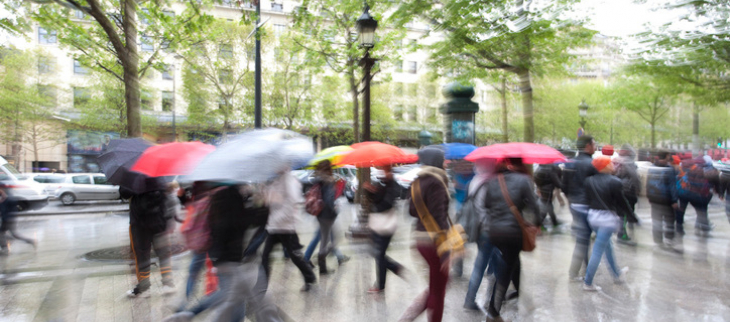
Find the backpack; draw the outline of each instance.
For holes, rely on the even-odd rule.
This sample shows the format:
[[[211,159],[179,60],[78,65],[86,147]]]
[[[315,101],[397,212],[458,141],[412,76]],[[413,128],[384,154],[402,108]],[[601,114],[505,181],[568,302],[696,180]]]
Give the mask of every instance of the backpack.
[[[646,195],[650,202],[661,204],[669,204],[671,200],[669,189],[670,182],[668,182],[667,177],[673,175],[669,173],[670,168],[663,168],[659,169],[650,169],[647,176],[646,191]]]
[[[225,188],[216,188],[192,202],[188,207],[188,215],[185,221],[181,227],[181,233],[188,248],[199,253],[207,251],[211,244],[211,230],[208,220],[211,201],[211,197],[217,192]]]
[[[151,191],[134,197],[134,209],[137,220],[137,224],[141,227],[156,233],[157,233],[167,230],[167,210],[165,202],[167,198],[163,191]]]
[[[317,183],[308,190],[305,195],[305,211],[310,214],[314,216],[318,216],[324,208],[324,202],[322,196],[322,183]]]
[[[702,199],[709,199],[712,197],[711,186],[705,175],[705,169],[694,164],[687,172],[683,168],[678,181],[677,179],[677,187],[678,191],[681,196],[690,198],[693,197],[698,197]]]
[[[551,170],[548,166],[540,165],[534,174],[534,181],[537,186],[540,187],[544,186],[551,183],[550,178]]]
[[[486,182],[476,188],[476,192],[472,194],[467,193],[466,198],[462,204],[460,211],[457,213],[455,221],[463,226],[467,235],[467,242],[477,242],[479,237],[480,225],[480,217],[476,207],[475,196],[480,193]]]

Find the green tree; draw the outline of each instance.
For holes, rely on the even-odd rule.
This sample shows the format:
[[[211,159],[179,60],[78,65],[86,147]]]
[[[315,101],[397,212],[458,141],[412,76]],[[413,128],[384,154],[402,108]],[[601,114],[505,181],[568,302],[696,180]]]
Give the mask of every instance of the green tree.
[[[142,133],[140,107],[141,103],[139,78],[153,65],[160,64],[160,55],[163,50],[175,51],[179,43],[199,33],[213,19],[202,11],[205,1],[184,1],[185,9],[178,13],[169,10],[172,1],[150,1],[139,4],[137,0],[33,0],[40,6],[35,6],[30,16],[46,30],[57,30],[59,43],[80,52],[76,57],[88,66],[107,72],[123,82],[125,91],[127,135],[131,137],[140,137]],[[85,18],[81,19],[76,18],[77,11]],[[137,45],[141,45],[142,53]]]
[[[423,17],[429,21],[440,31],[444,32],[445,38],[431,45],[433,65],[443,70],[457,70],[462,73],[461,77],[469,79],[485,79],[491,71],[500,70],[515,75],[518,79],[522,100],[524,124],[524,141],[534,142],[534,117],[532,77],[553,73],[562,73],[569,62],[574,56],[569,53],[569,49],[590,45],[594,32],[582,27],[581,22],[561,18],[563,12],[570,9],[575,0],[554,1],[545,6],[534,5],[531,1],[511,0],[476,2],[468,0],[456,0],[445,2],[429,0],[406,0],[400,8],[398,16],[408,20],[414,16]]]

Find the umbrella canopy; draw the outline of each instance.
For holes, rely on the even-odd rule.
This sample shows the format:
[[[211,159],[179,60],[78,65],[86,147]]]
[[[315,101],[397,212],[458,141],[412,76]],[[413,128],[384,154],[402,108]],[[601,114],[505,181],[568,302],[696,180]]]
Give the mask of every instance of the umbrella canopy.
[[[277,176],[280,172],[305,166],[314,155],[313,145],[311,139],[291,131],[278,129],[252,130],[241,134],[221,145],[217,149],[206,156],[186,179],[195,181],[248,182],[260,182],[269,180]]]
[[[216,147],[200,142],[175,142],[153,146],[144,151],[131,169],[133,171],[139,172],[153,177],[182,175],[189,174],[200,161],[208,154],[214,151]]]
[[[475,162],[479,160],[490,159],[522,158],[524,163],[528,163],[547,164],[566,160],[565,156],[557,150],[551,147],[545,145],[532,143],[520,142],[512,142],[508,143],[495,144],[488,146],[478,148],[465,157],[464,160]]]
[[[354,150],[343,157],[338,164],[341,165],[349,164],[358,167],[365,167],[391,165],[397,163],[411,163],[417,161],[417,156],[413,155],[413,156],[407,154],[401,149],[395,146],[379,142],[371,141],[353,144],[351,146]]]
[[[445,159],[452,160],[464,159],[467,155],[477,149],[477,147],[471,144],[463,143],[444,143],[443,146],[446,147],[445,155]]]
[[[139,193],[147,191],[146,183],[148,176],[130,170],[142,153],[149,148],[152,147],[152,143],[140,138],[129,138],[127,139],[119,139],[111,140],[106,153],[100,155],[97,160],[109,183],[115,184],[133,191]]]
[[[313,159],[309,161],[307,167],[314,167],[320,162],[325,160],[329,160],[331,164],[338,164],[345,155],[355,150],[349,146],[340,145],[342,146],[335,146],[322,150],[315,155]]]

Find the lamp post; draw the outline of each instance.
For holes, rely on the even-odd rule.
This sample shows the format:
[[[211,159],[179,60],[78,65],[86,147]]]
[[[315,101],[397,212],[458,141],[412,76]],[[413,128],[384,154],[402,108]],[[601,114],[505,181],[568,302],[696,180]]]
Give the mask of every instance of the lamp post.
[[[586,122],[585,118],[587,115],[587,111],[589,107],[586,103],[584,98],[581,103],[579,105],[579,111],[581,130],[582,128],[584,132],[585,130]]]
[[[363,112],[362,141],[371,141],[370,114],[370,110],[371,104],[370,99],[371,93],[370,88],[371,70],[377,60],[369,56],[369,50],[375,46],[375,33],[378,23],[369,13],[369,7],[365,1],[362,15],[357,19],[356,24],[359,40],[359,44],[361,48],[365,48],[365,56],[361,59],[360,64],[364,70]],[[368,219],[369,200],[363,197],[363,184],[370,181],[370,167],[360,168],[358,172],[359,177],[358,194],[361,205],[361,210],[358,214],[358,220],[349,228],[350,234],[354,237],[367,237],[369,234],[369,228],[367,227]],[[356,143],[359,138],[355,138]]]
[[[261,39],[259,30],[261,19],[261,0],[255,1],[256,5],[256,16],[255,39],[255,86],[254,127],[258,129],[262,128],[262,102],[261,57]]]

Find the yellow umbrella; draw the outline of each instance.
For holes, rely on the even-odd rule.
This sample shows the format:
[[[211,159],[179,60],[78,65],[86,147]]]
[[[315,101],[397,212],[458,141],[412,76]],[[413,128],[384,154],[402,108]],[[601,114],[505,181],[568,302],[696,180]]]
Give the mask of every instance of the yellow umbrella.
[[[349,146],[342,145],[340,146],[336,146],[325,149],[316,154],[308,163],[307,168],[313,168],[320,162],[328,159],[335,169],[334,165],[339,163],[343,157],[354,150],[354,149]]]

